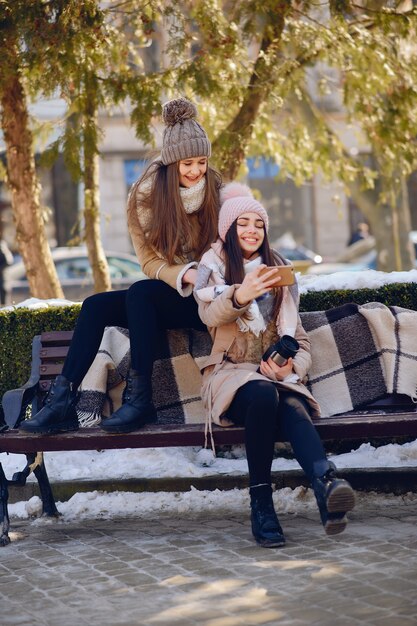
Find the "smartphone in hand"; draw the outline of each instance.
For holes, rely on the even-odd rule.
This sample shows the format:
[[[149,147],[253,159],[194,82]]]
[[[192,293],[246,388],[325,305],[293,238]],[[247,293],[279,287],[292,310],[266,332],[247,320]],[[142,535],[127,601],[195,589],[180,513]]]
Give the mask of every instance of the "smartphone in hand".
[[[280,287],[293,285],[295,282],[295,274],[293,265],[284,265],[280,266],[269,266],[261,270],[260,275],[262,276],[263,274],[272,270],[275,270],[275,274],[277,278],[277,281],[271,286],[276,287]],[[281,280],[278,280],[279,276]]]

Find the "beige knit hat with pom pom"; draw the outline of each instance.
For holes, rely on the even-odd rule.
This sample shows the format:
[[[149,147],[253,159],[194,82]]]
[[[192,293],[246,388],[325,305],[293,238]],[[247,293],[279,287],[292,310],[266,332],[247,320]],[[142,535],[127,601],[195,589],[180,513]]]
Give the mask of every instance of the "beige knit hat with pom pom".
[[[211,157],[211,144],[205,131],[202,127],[196,120],[197,114],[197,110],[194,104],[185,98],[181,97],[170,101],[163,105],[163,119],[166,127],[163,134],[163,147],[161,153],[162,164],[167,165],[185,159],[202,156]]]
[[[219,214],[219,222],[218,229],[220,237],[224,242],[228,231],[233,222],[242,214],[250,212],[258,214],[264,222],[265,226],[265,231],[268,231],[269,223],[269,219],[265,209],[253,196],[250,188],[245,185],[234,182],[225,185],[220,192],[220,198],[221,206]]]

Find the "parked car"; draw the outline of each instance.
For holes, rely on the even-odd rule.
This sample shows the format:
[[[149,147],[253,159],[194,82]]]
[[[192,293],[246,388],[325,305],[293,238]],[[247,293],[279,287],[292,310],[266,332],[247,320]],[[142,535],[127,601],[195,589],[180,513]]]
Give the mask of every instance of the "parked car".
[[[73,301],[81,301],[94,293],[94,288],[91,268],[85,247],[60,247],[52,250],[52,255],[64,293],[66,299]],[[126,289],[134,282],[146,278],[136,257],[130,254],[110,251],[105,251],[106,256],[109,266],[113,289]],[[26,276],[26,271],[22,260],[5,269],[6,298],[8,304],[15,304],[31,297],[29,286]]]
[[[336,272],[345,271],[377,270],[377,257],[375,237],[370,236],[365,239],[360,240],[349,246],[344,250],[334,262],[323,263],[318,266],[312,266],[307,269],[307,274],[328,274]],[[410,241],[414,248],[415,255],[417,259],[417,231],[411,231],[409,235]]]
[[[359,240],[346,248],[337,258],[334,262],[324,262],[318,267],[309,267],[307,273],[310,274],[328,274],[343,271],[359,271],[363,270],[376,269],[377,256],[375,246],[375,238],[371,236],[365,239]]]

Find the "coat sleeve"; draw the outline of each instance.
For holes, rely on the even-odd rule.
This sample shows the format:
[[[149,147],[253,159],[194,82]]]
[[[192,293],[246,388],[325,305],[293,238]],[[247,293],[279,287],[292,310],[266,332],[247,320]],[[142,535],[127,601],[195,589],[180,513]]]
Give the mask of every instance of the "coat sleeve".
[[[301,381],[305,379],[310,368],[312,362],[310,350],[310,340],[305,330],[302,325],[300,317],[298,315],[298,321],[295,335],[295,339],[299,342],[300,348],[295,356],[293,360],[293,369],[299,377]]]
[[[227,287],[210,302],[204,302],[198,298],[195,290],[194,295],[198,304],[198,310],[200,318],[207,327],[219,327],[235,321],[246,312],[250,304],[244,307],[239,307],[234,304],[234,294],[240,285],[235,284]]]
[[[162,280],[175,289],[184,297],[191,295],[192,291],[192,285],[187,285],[183,288],[182,281],[183,276],[188,269],[192,267],[197,267],[197,263],[193,262],[184,264],[169,264],[167,260],[157,254],[155,250],[147,241],[142,227],[139,220],[138,211],[136,207],[136,202],[137,186],[131,192],[134,196],[134,201],[128,202],[127,213],[127,219],[128,227],[134,249],[143,271],[148,278]]]

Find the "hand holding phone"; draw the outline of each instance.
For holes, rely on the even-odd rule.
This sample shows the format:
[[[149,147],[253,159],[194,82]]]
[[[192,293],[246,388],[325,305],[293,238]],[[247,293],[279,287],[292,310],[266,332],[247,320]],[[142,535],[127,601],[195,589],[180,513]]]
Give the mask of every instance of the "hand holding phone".
[[[270,266],[263,268],[260,272],[260,276],[271,270],[275,270],[276,278],[277,278],[276,283],[273,284],[272,287],[280,287],[293,285],[295,282],[295,276],[294,267],[291,265],[284,265],[280,266]]]

